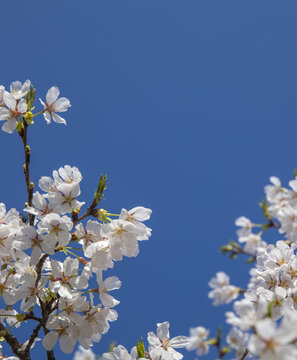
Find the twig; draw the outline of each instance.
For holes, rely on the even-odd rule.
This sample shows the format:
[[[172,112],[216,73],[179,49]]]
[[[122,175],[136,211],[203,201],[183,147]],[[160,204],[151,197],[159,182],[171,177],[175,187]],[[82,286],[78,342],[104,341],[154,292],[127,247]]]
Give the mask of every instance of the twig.
[[[48,256],[48,254],[44,254],[40,259],[37,265],[36,264],[36,269],[37,277],[35,282],[37,285],[41,277],[42,268],[45,261]]]
[[[26,354],[30,354],[31,347],[38,335],[38,333],[41,327],[42,327],[42,323],[40,322],[33,331],[31,335],[27,345],[24,351]]]
[[[241,358],[240,359],[240,360],[244,360],[248,354],[248,349],[246,349]]]
[[[0,323],[0,328],[1,334],[7,342],[11,348],[14,354],[18,356],[20,359],[25,360],[30,359],[30,357],[23,357],[23,350],[21,349],[21,345],[18,341],[16,337],[9,331],[8,331],[4,325],[5,324]]]
[[[32,202],[34,186],[33,182],[30,181],[30,166],[31,150],[27,143],[27,133],[28,125],[24,118],[23,121],[23,126],[19,132],[19,134],[22,140],[24,148],[25,160],[23,167],[25,177],[27,192],[28,198],[27,203],[28,201],[28,206],[32,206]],[[29,221],[30,225],[33,225],[35,216],[31,214],[29,214]]]

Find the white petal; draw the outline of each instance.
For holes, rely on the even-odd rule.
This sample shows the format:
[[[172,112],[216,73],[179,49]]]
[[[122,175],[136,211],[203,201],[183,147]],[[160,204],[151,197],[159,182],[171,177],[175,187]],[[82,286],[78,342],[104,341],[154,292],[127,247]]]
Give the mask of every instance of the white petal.
[[[22,114],[26,112],[27,110],[27,105],[25,99],[21,99],[18,104],[17,107],[18,112],[22,113]]]
[[[8,133],[13,133],[16,128],[17,122],[15,118],[13,118],[8,120],[3,124],[2,129],[2,130]]]
[[[0,121],[9,119],[11,114],[11,113],[7,108],[1,107],[0,108]]]
[[[43,114],[45,119],[48,125],[49,124],[51,123],[51,115],[49,111],[45,111]]]
[[[66,125],[67,124],[65,120],[66,119],[64,119],[55,113],[52,113],[52,117],[55,122],[57,123],[61,123]]]
[[[60,338],[59,342],[61,350],[65,353],[72,353],[73,351],[74,346],[76,342],[76,339],[69,335],[62,335]]]
[[[15,110],[16,106],[16,101],[12,94],[9,94],[11,93],[5,91],[3,96],[3,100],[4,102],[7,106],[8,107],[13,110]]]
[[[148,335],[147,339],[150,346],[151,347],[155,348],[156,347],[160,347],[161,343],[159,339],[155,333],[151,332],[149,332]]]
[[[57,113],[58,112],[63,112],[67,111],[70,106],[71,108],[70,100],[64,97],[60,97],[54,104],[54,107]]]
[[[46,95],[46,101],[48,105],[50,105],[54,103],[57,99],[59,95],[59,90],[56,86],[52,86],[54,87],[51,87],[48,91]]]
[[[147,208],[142,207],[138,206],[140,207],[136,207],[130,210],[129,213],[131,215],[138,221],[145,221],[149,219],[152,212],[152,210]]]
[[[169,346],[173,347],[174,348],[181,348],[186,346],[189,342],[189,338],[185,336],[179,336],[172,338],[169,342]]]
[[[54,332],[49,332],[44,338],[42,342],[43,345],[47,351],[51,351],[53,348],[59,337],[57,332],[53,331]]]
[[[22,83],[19,81],[15,81],[11,83],[10,87],[10,91],[11,93],[18,92],[20,91],[22,87]]]
[[[170,338],[169,331],[169,323],[167,320],[166,322],[160,323],[157,324],[157,334],[158,338],[162,341]]]

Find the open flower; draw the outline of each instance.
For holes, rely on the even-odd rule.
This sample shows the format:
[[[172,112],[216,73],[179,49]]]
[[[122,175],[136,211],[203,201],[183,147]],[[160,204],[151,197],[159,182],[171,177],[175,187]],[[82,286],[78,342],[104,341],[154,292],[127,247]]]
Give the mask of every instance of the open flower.
[[[47,123],[51,123],[51,119],[52,119],[57,123],[61,123],[66,124],[66,120],[55,113],[60,112],[64,112],[68,110],[68,109],[71,105],[69,99],[62,97],[58,99],[60,93],[58,88],[54,86],[48,90],[48,91],[46,95],[46,100],[45,104],[41,99],[39,99],[44,108],[43,113],[44,111],[44,117]]]
[[[180,348],[188,346],[189,341],[188,337],[184,336],[178,336],[170,339],[169,330],[169,322],[167,321],[162,323],[157,323],[157,336],[155,333],[151,332],[148,333],[148,339],[150,352],[150,356],[152,360],[166,359],[167,360],[179,360],[183,358],[183,355],[175,350],[173,348]]]
[[[5,91],[3,95],[3,100],[5,104],[8,108],[4,107],[0,107],[0,121],[6,120],[6,121],[2,127],[2,130],[8,133],[13,133],[16,128],[18,117],[22,116],[27,110],[27,105],[25,100],[23,99],[17,102],[17,101],[14,96],[10,93]]]
[[[29,91],[31,86],[31,82],[30,80],[26,80],[23,85],[20,81],[15,81],[11,83],[10,87],[10,91],[13,97],[17,100],[18,100],[25,96]]]

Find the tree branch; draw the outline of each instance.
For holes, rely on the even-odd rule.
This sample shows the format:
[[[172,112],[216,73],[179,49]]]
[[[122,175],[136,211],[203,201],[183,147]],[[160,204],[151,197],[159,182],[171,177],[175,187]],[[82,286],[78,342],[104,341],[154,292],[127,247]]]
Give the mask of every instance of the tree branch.
[[[9,331],[8,331],[4,325],[5,324],[0,323],[0,326],[1,336],[3,336],[5,340],[6,340],[14,354],[18,356],[21,360],[26,360],[31,358],[29,357],[23,357],[23,351],[20,344],[15,336]]]

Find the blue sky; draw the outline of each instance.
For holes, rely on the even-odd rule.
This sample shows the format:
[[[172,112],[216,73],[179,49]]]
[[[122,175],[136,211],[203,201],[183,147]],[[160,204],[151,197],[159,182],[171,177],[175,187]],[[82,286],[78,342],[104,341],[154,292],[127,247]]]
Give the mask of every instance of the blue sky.
[[[240,259],[232,261],[220,254],[219,247],[235,236],[234,219],[243,214],[260,223],[262,217],[257,204],[264,196],[263,189],[271,175],[279,176],[286,184],[297,165],[296,136],[297,110],[297,42],[296,1],[279,2],[274,0],[244,1],[151,0],[69,1],[53,0],[49,2],[20,1],[2,3],[1,70],[1,84],[8,87],[11,81],[30,79],[37,89],[37,96],[44,98],[47,90],[55,84],[73,104],[66,116],[68,127],[53,123],[48,127],[42,117],[37,120],[29,135],[32,152],[32,177],[36,184],[39,178],[66,164],[79,167],[84,177],[81,200],[90,201],[100,173],[107,174],[110,182],[103,206],[112,213],[139,205],[152,208],[154,214],[148,225],[153,229],[152,238],[141,246],[141,254],[135,259],[126,259],[110,271],[122,280],[123,286],[115,295],[121,302],[118,307],[119,319],[94,349],[98,353],[105,352],[113,339],[129,348],[142,336],[155,329],[157,322],[170,321],[172,335],[188,334],[188,327],[201,325],[211,328],[213,335],[224,320],[225,308],[213,308],[207,297],[209,279],[220,269],[230,273],[232,283],[245,286],[249,266]],[[22,209],[25,196],[22,169],[23,155],[20,141],[17,136],[0,133],[0,143],[3,165],[1,175],[1,201],[12,207]],[[72,359],[56,349],[57,359]],[[194,353],[187,353],[185,359],[194,359]]]

